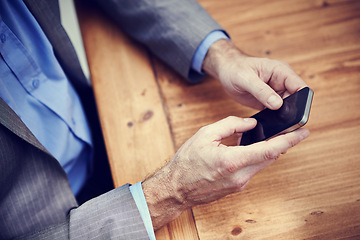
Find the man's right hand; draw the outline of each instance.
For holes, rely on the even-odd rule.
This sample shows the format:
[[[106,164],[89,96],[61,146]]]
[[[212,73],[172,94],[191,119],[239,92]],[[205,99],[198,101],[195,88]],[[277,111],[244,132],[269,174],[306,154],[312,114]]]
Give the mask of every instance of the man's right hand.
[[[241,191],[254,175],[261,170],[272,163],[281,155],[307,137],[310,132],[306,129],[300,129],[290,133],[278,136],[267,141],[257,143],[247,146],[227,146],[222,144],[222,140],[234,134],[238,134],[240,139],[242,133],[255,127],[256,123],[255,119],[233,117],[229,117],[202,128],[181,147],[170,162],[151,177],[143,182],[143,188],[155,231],[160,228],[177,217],[182,211],[193,206],[214,201],[223,197],[229,194]]]

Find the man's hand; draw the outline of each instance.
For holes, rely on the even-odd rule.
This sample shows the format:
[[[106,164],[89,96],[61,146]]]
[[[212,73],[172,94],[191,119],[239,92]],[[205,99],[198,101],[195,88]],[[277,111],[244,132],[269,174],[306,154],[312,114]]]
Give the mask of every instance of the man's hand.
[[[229,117],[227,118],[202,128],[180,148],[174,157],[167,165],[157,172],[151,177],[143,182],[143,188],[155,231],[174,219],[184,210],[199,204],[207,203],[218,199],[235,192],[241,191],[244,187],[255,174],[272,163],[282,154],[286,153],[288,149],[294,146],[309,135],[308,130],[304,129],[276,137],[267,141],[261,142],[247,146],[226,146],[222,144],[222,140],[236,133],[240,139],[242,133],[255,127],[256,123],[256,119],[244,119],[236,117]]]
[[[217,40],[210,48],[203,62],[203,68],[205,72],[220,80],[226,92],[234,99],[240,103],[253,108],[261,109],[265,107],[275,110],[281,107],[283,98],[307,86],[305,82],[296,74],[288,64],[280,61],[263,58],[258,58],[247,56],[234,46],[234,44],[228,40]]]

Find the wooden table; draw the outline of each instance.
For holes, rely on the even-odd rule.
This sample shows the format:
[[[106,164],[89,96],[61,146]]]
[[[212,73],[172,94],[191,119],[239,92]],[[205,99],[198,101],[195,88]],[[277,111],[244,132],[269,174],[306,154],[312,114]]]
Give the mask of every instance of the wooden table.
[[[310,138],[291,150],[272,165],[255,176],[243,192],[231,195],[212,203],[196,207],[184,213],[176,220],[156,233],[158,239],[360,239],[360,35],[360,1],[340,0],[273,0],[223,0],[199,0],[216,20],[226,28],[235,43],[248,54],[283,60],[291,64],[295,71],[314,89],[315,95],[308,127],[311,132]],[[230,115],[246,117],[257,111],[239,105],[227,97],[215,79],[207,78],[200,85],[189,85],[165,65],[157,60],[142,47],[127,38],[105,17],[90,6],[80,9],[80,20],[99,112],[115,184],[119,186],[127,182],[134,183],[143,179],[170,160],[177,149],[201,127]]]

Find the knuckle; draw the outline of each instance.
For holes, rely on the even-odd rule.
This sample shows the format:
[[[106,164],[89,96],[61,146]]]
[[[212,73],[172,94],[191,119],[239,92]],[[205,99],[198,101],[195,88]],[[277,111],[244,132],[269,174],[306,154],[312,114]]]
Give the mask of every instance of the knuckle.
[[[284,61],[280,61],[280,63],[286,67],[291,68],[290,64]]]
[[[258,87],[256,92],[254,92],[254,97],[257,99],[263,99],[265,102],[266,97],[267,99],[268,94],[266,90],[268,89],[264,88],[266,87],[260,86]]]
[[[221,161],[221,168],[220,166],[221,172],[223,175],[227,175],[235,173],[237,170],[237,166],[234,161],[228,160],[225,160]]]
[[[276,67],[281,67],[279,68],[283,67],[287,67],[286,68],[290,67],[290,66],[287,62],[279,60],[273,60],[273,62]]]
[[[247,184],[248,180],[241,178],[234,182],[234,189],[235,187],[236,191],[240,191],[243,190],[244,186]]]
[[[298,144],[298,139],[296,138],[293,138],[289,139],[288,143],[290,148],[291,148]]]
[[[247,167],[247,166],[252,164],[252,162],[256,156],[253,152],[243,152],[240,159],[238,160],[237,165],[238,169],[241,169]]]
[[[236,117],[234,116],[229,116],[224,119],[231,121],[232,121],[236,119]]]
[[[268,148],[270,149],[266,149],[263,153],[263,158],[264,160],[268,160],[277,159],[278,158],[280,154],[275,150],[272,148]]]
[[[267,91],[267,86],[265,85],[259,85],[259,87],[257,89],[257,94],[256,92],[257,97],[261,97],[266,95]]]
[[[284,73],[284,71],[286,72],[290,69],[291,69],[290,65],[289,64],[285,62],[279,61],[276,60],[274,63],[273,68],[273,72]]]
[[[205,126],[201,127],[198,131],[198,133],[203,133],[208,131],[209,127],[210,126]]]
[[[222,153],[224,154],[219,154],[218,158],[219,162],[218,166],[219,166],[218,170],[222,176],[229,176],[233,174],[239,169],[239,165],[237,160],[233,158],[228,156],[228,154],[226,154]]]

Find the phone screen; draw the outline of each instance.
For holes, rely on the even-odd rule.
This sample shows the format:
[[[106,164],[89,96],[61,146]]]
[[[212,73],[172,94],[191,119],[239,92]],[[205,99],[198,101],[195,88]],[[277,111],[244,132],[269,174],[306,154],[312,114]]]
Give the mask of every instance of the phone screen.
[[[306,87],[299,91],[289,96],[283,100],[283,105],[277,110],[265,109],[251,117],[257,119],[257,124],[254,129],[248,131],[243,133],[240,145],[248,145],[257,142],[262,141],[281,133],[292,131],[306,124],[309,116],[310,108],[312,100],[313,92],[310,88]]]

